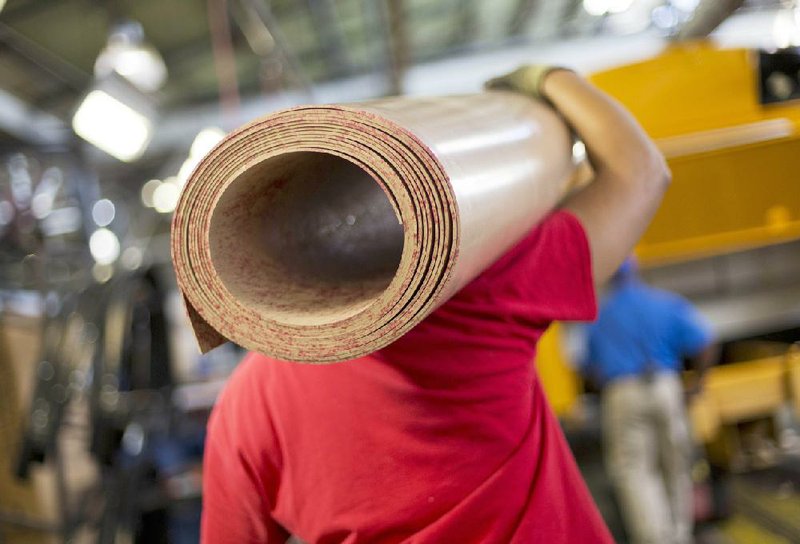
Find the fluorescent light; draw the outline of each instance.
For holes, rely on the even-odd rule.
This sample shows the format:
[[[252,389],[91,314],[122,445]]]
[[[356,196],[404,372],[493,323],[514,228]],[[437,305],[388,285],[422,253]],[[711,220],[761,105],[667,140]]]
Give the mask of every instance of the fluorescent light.
[[[97,264],[104,265],[112,264],[119,256],[120,252],[120,245],[117,237],[111,230],[104,228],[99,228],[90,236],[89,245],[90,252]]]
[[[96,263],[92,269],[92,274],[95,280],[99,283],[105,283],[111,279],[113,275],[114,271],[113,267],[111,265]]]
[[[40,227],[45,236],[58,236],[75,232],[81,229],[82,225],[82,213],[80,209],[74,206],[71,206],[52,210],[48,215],[40,220]]]
[[[154,193],[158,186],[160,186],[162,182],[157,179],[152,179],[144,184],[141,190],[141,199],[142,203],[145,207],[152,208],[154,207],[154,203],[153,199]]]
[[[115,219],[115,207],[112,201],[108,199],[102,199],[95,202],[92,208],[92,216],[94,221],[98,226],[103,227],[107,226]]]
[[[696,9],[698,5],[700,0],[671,0],[670,4],[676,8],[682,11],[687,13],[692,12]]]
[[[114,47],[109,46],[98,58],[95,67],[95,75],[99,78],[105,77],[114,71],[124,77],[144,92],[153,92],[162,87],[167,77],[167,72],[163,61],[155,49],[148,47],[136,46]]]
[[[676,27],[680,21],[676,12],[676,8],[671,5],[662,5],[653,9],[651,16],[653,22],[655,26],[662,30],[671,30]]]
[[[181,187],[186,184],[187,181],[192,172],[202,159],[202,156],[190,155],[182,164],[176,176],[177,182]]]
[[[129,270],[134,270],[140,267],[143,261],[143,253],[141,249],[135,246],[130,246],[123,251],[121,257],[121,262],[124,267]]]
[[[39,219],[43,219],[49,215],[52,210],[54,201],[53,195],[43,192],[34,195],[31,201],[31,211],[35,218]]]
[[[634,0],[608,0],[607,2],[608,8],[609,13],[622,13],[630,9],[632,5]]]
[[[586,159],[587,154],[585,145],[582,141],[578,140],[573,144],[572,151],[573,159],[575,163],[581,162]]]
[[[5,226],[9,224],[13,219],[15,214],[15,210],[13,204],[6,200],[0,200],[0,226]]]
[[[784,9],[776,14],[773,25],[773,34],[776,45],[781,48],[800,45],[800,25],[798,19],[799,11],[792,9]]]
[[[173,177],[158,185],[153,194],[153,201],[155,210],[160,213],[170,213],[175,209],[180,195],[180,189]]]
[[[78,135],[121,161],[131,162],[141,155],[149,142],[152,130],[152,125],[149,119],[104,91],[94,89],[86,97],[79,107],[72,120],[73,129]]]
[[[225,137],[226,133],[221,129],[217,127],[206,127],[197,134],[191,146],[190,152],[190,156],[195,156],[201,158],[205,156],[212,149]]]
[[[151,45],[145,42],[143,30],[140,23],[133,21],[126,21],[115,26],[112,30],[106,46],[96,60],[94,69],[96,78],[102,79],[115,72],[132,83],[143,92],[153,92],[162,87],[167,77],[167,70],[163,59],[157,50]]]
[[[609,0],[583,0],[583,4],[584,10],[588,13],[593,16],[601,16],[608,12],[609,6]]]
[[[197,135],[192,143],[188,157],[182,164],[176,177],[178,183],[181,187],[187,182],[190,175],[195,168],[208,153],[224,138],[226,134],[222,129],[215,127],[208,127],[201,130]]]
[[[633,4],[634,0],[583,0],[583,6],[586,12],[594,16],[601,16],[607,13],[621,13],[627,11]]]

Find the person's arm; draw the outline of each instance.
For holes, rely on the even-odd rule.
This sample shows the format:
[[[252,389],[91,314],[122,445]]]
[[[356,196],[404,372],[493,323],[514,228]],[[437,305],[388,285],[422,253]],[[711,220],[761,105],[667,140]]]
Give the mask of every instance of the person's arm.
[[[581,222],[589,240],[595,283],[599,285],[609,278],[629,254],[651,220],[670,181],[670,173],[661,154],[629,112],[610,97],[573,72],[545,65],[527,65],[503,76],[488,81],[486,85],[489,89],[517,91],[535,98],[544,99],[554,107],[584,142],[594,174],[593,181],[567,199],[563,207],[576,215]]]
[[[687,300],[678,296],[674,312],[676,352],[688,360],[695,372],[693,380],[687,387],[687,396],[692,397],[704,389],[705,375],[709,368],[718,362],[720,352],[711,323]]]
[[[590,243],[595,281],[599,285],[610,277],[629,254],[643,233],[658,208],[664,192],[670,181],[670,173],[662,155],[630,113],[610,97],[573,72],[564,70],[553,70],[542,78],[539,88],[541,95],[549,101],[584,142],[594,173],[594,180],[581,190],[568,198],[563,207],[576,215],[584,226]]]
[[[270,516],[274,495],[280,477],[271,455],[275,443],[268,411],[258,393],[260,381],[254,374],[260,362],[251,355],[242,362],[230,378],[213,411],[208,424],[203,463],[203,505],[201,523],[201,544],[261,544],[284,543],[290,535]]]
[[[698,353],[688,358],[695,372],[695,376],[693,382],[687,387],[687,396],[690,397],[700,393],[704,388],[705,384],[705,376],[709,368],[715,364],[719,357],[719,346],[713,342],[708,344]]]

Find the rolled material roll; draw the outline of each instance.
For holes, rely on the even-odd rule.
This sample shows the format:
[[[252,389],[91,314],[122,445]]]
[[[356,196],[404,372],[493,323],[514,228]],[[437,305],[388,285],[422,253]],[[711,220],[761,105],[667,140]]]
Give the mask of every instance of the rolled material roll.
[[[305,106],[282,111],[252,122],[225,138],[197,167],[183,189],[172,223],[172,255],[177,277],[200,348],[205,352],[228,340],[278,359],[319,363],[345,360],[371,353],[396,340],[498,258],[548,213],[565,193],[574,171],[569,130],[550,108],[514,93],[493,92],[432,99],[395,98],[352,105]]]

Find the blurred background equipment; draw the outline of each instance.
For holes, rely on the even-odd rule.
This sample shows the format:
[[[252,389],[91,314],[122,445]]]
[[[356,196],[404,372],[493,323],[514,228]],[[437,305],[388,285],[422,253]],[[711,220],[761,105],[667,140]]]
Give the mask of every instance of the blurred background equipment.
[[[197,542],[202,474],[200,466],[205,418],[242,352],[231,343],[199,356],[173,276],[169,250],[169,223],[183,185],[208,151],[230,131],[255,118],[295,104],[360,101],[395,94],[426,96],[479,92],[483,82],[526,61],[569,66],[588,75],[632,111],[666,154],[675,178],[661,210],[637,250],[647,282],[685,295],[713,324],[722,342],[721,362],[690,406],[697,453],[693,474],[700,541],[730,543],[798,542],[800,501],[800,362],[795,344],[800,338],[800,203],[794,181],[798,167],[800,10],[792,0],[219,0],[112,0],[107,2],[0,0],[0,542]],[[536,364],[600,507],[620,542],[626,539],[601,461],[595,393],[570,368],[580,353],[580,332],[558,324],[543,338]]]

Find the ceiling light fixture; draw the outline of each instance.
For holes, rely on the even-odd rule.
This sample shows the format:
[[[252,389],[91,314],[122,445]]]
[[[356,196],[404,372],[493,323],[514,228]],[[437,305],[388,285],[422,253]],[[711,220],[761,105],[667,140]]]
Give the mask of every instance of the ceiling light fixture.
[[[169,178],[157,186],[153,194],[153,202],[155,210],[160,213],[171,213],[176,207],[180,194],[180,189],[175,178]]]
[[[622,13],[628,10],[633,4],[635,0],[583,0],[583,7],[586,12],[593,16],[602,16],[611,13],[613,14]]]
[[[77,135],[118,159],[125,162],[131,162],[140,157],[152,137],[154,112],[151,102],[124,80],[113,75],[98,81],[82,101],[72,119],[72,127]]]
[[[89,246],[90,252],[96,263],[103,265],[112,264],[119,257],[120,251],[120,246],[118,237],[110,230],[106,228],[99,228],[92,233],[89,240]]]
[[[224,138],[226,134],[222,129],[215,127],[208,127],[203,129],[198,133],[193,142],[188,156],[181,166],[177,175],[177,180],[180,186],[183,186],[188,180],[191,173],[208,152],[212,149]]]
[[[113,73],[117,73],[132,83],[143,92],[154,92],[162,87],[167,77],[167,70],[163,59],[156,48],[146,42],[141,24],[135,21],[125,21],[114,26],[109,36],[107,45],[101,52],[95,63],[94,71],[97,78],[101,79]]]
[[[786,48],[800,45],[800,10],[797,8],[787,8],[778,12],[775,17],[773,24],[773,36],[776,46],[780,48]]]
[[[115,157],[126,162],[133,161],[141,155],[150,137],[151,125],[148,119],[136,111],[105,92],[97,89],[89,93],[81,104],[73,118],[72,124],[76,134]]]

